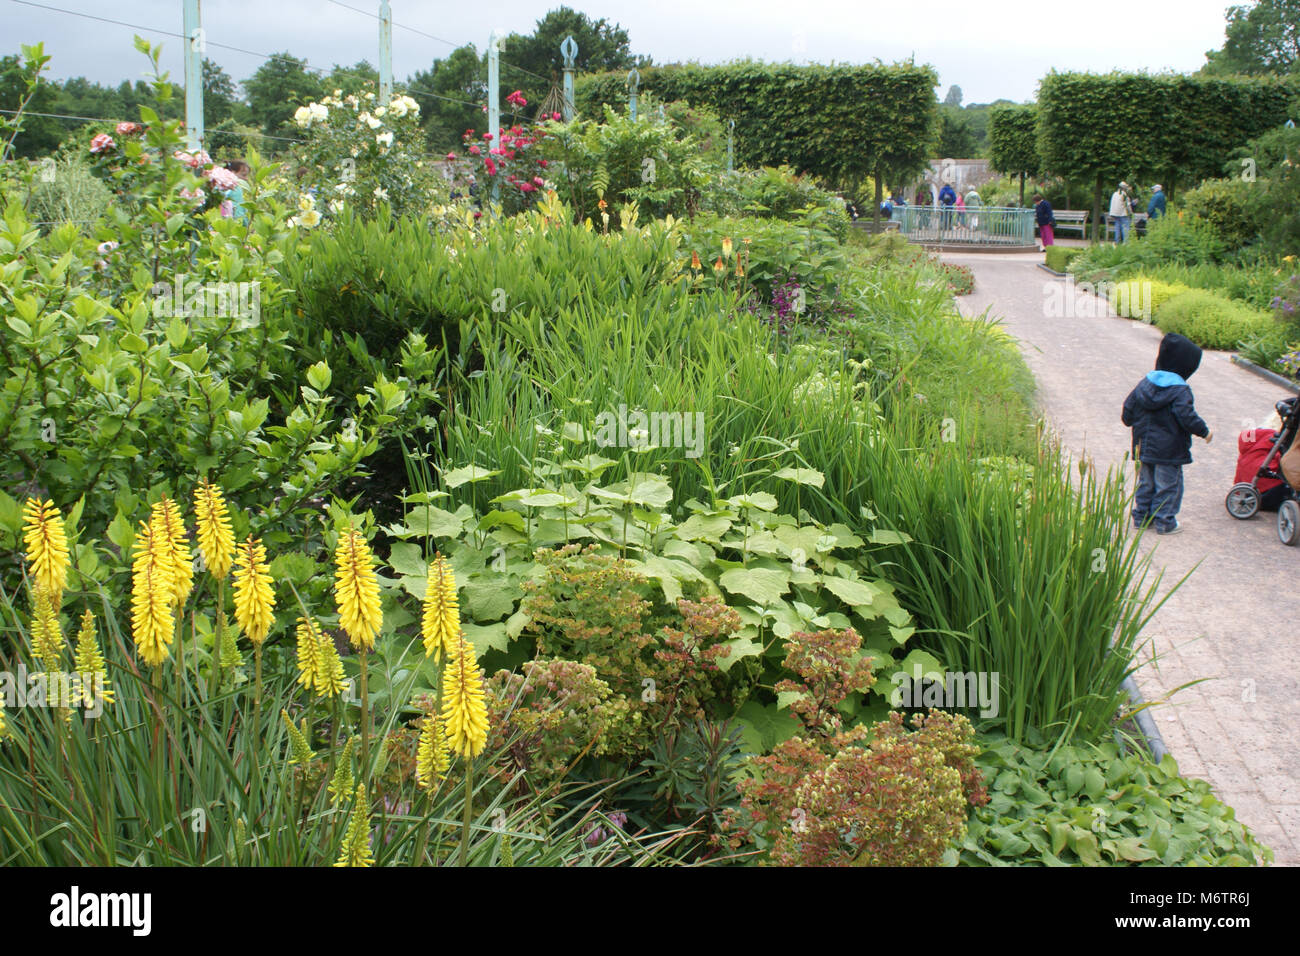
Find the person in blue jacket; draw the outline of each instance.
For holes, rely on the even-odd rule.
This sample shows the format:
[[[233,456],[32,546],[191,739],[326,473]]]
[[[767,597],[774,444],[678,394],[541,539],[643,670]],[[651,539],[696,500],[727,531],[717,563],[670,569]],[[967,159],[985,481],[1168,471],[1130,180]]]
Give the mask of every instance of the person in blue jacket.
[[[942,228],[947,229],[951,227],[952,221],[952,208],[956,200],[956,193],[951,184],[945,182],[939,193],[939,203],[943,207],[942,216]]]
[[[1179,533],[1182,529],[1177,519],[1184,491],[1183,465],[1191,463],[1191,436],[1196,435],[1210,443],[1212,434],[1207,424],[1196,412],[1193,393],[1186,381],[1199,367],[1203,351],[1186,337],[1170,332],[1160,342],[1156,367],[1130,393],[1123,403],[1122,423],[1131,428],[1133,457],[1141,465],[1132,516],[1135,528],[1141,530],[1151,521],[1159,535]]]
[[[1160,184],[1153,185],[1153,193],[1148,203],[1147,210],[1149,219],[1155,219],[1165,214],[1166,210],[1166,197]]]

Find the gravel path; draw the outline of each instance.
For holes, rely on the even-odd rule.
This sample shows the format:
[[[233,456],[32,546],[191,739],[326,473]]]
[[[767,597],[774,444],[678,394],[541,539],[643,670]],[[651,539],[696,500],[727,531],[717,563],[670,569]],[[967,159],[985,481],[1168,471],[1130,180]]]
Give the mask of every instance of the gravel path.
[[[1228,516],[1222,503],[1234,477],[1237,434],[1252,421],[1262,423],[1286,391],[1231,363],[1228,353],[1207,352],[1191,382],[1198,411],[1214,432],[1211,445],[1193,438],[1193,464],[1185,468],[1186,489],[1180,520],[1186,530],[1172,537],[1143,536],[1143,550],[1154,550],[1153,568],[1165,570],[1165,589],[1190,571],[1194,572],[1143,631],[1157,660],[1140,669],[1136,678],[1146,700],[1155,700],[1188,681],[1206,679],[1152,710],[1155,721],[1184,774],[1209,780],[1218,794],[1274,853],[1277,865],[1300,865],[1300,603],[1300,547],[1287,548],[1277,540],[1275,514],[1264,512],[1245,522]],[[1060,316],[1053,296],[1066,282],[1036,267],[1042,255],[944,255],[944,259],[974,268],[975,292],[958,300],[964,314],[977,315],[989,309],[1018,340],[1037,381],[1039,406],[1072,454],[1088,454],[1100,469],[1119,464],[1129,449],[1129,432],[1120,422],[1120,408],[1127,393],[1153,366],[1161,333],[1151,325],[1105,315],[1105,300],[1079,294],[1089,304]]]

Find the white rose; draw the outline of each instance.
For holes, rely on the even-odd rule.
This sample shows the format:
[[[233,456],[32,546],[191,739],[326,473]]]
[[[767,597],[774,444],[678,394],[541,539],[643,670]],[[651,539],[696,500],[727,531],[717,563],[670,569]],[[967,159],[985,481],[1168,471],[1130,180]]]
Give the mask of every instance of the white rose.
[[[387,200],[389,196],[388,192],[382,187],[376,187],[372,194],[379,200]]]
[[[392,131],[386,131],[379,134],[375,137],[376,143],[382,147],[387,148],[392,146],[394,138]]]
[[[310,110],[307,106],[302,106],[295,111],[293,118],[295,122],[300,128],[304,128],[310,124],[312,115]]]

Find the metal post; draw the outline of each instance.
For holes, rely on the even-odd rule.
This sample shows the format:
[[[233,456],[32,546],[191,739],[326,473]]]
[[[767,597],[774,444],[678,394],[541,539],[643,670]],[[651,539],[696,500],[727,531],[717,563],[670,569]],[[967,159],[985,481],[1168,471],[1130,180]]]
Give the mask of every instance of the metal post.
[[[575,112],[574,87],[574,76],[578,47],[573,37],[569,34],[559,47],[563,57],[564,74],[563,83],[563,114],[565,122],[572,122]]]
[[[634,123],[637,119],[637,91],[639,84],[639,72],[634,68],[629,71],[627,79],[629,90],[629,114],[630,118]]]
[[[392,24],[391,9],[388,0],[381,0],[379,7],[379,103],[386,107],[392,98]]]
[[[187,145],[191,151],[200,150],[205,136],[203,109],[202,61],[206,48],[204,33],[201,25],[200,0],[184,0],[183,13],[183,26],[186,39],[184,61]]]
[[[491,150],[499,148],[500,138],[500,88],[499,65],[499,35],[497,30],[493,29],[490,35],[488,49],[488,131],[493,135],[488,144],[489,155]],[[499,177],[492,176],[491,200],[496,201],[499,197]]]
[[[733,172],[734,167],[734,134],[735,122],[733,118],[729,122],[729,128],[727,148],[727,173]]]

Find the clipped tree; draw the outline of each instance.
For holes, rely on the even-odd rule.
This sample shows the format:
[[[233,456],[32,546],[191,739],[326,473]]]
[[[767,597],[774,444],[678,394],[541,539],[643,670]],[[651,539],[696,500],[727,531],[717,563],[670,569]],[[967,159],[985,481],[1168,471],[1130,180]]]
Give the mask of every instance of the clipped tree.
[[[292,117],[297,108],[323,96],[325,92],[325,85],[317,74],[310,71],[306,60],[297,58],[286,52],[271,55],[243,84],[252,122],[269,135],[291,129]]]
[[[912,63],[851,65],[798,65],[740,61],[717,66],[685,65],[641,69],[641,88],[663,101],[682,101],[714,111],[724,124],[734,119],[736,162],[751,167],[787,165],[841,188],[873,177],[876,185],[874,207],[878,216],[883,180],[906,178],[927,166],[937,130],[936,71],[931,67]],[[621,111],[628,105],[625,72],[579,77],[575,90],[576,106],[585,116],[600,116],[604,104]]]
[[[1039,175],[1042,167],[1042,160],[1038,150],[1037,110],[1033,105],[1023,106],[998,106],[990,110],[988,134],[992,167],[1000,173],[1019,176],[1019,204],[1023,207],[1025,203],[1025,178]]]
[[[1179,184],[1193,184],[1218,172],[1235,147],[1277,124],[1295,93],[1295,81],[1114,72],[1109,74],[1060,73],[1053,71],[1041,80],[1038,101],[1038,140],[1044,171],[1093,184],[1093,224],[1095,237],[1100,229],[1102,194],[1106,184],[1157,177],[1172,189]]]

